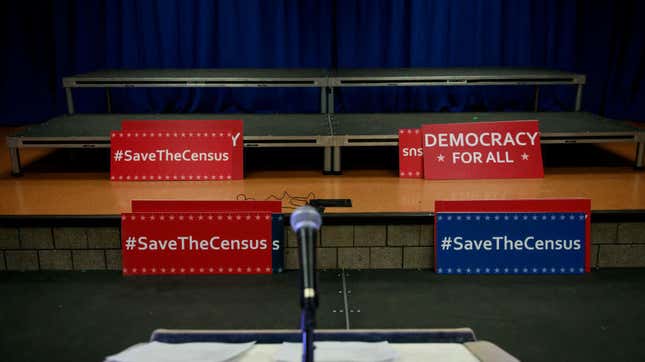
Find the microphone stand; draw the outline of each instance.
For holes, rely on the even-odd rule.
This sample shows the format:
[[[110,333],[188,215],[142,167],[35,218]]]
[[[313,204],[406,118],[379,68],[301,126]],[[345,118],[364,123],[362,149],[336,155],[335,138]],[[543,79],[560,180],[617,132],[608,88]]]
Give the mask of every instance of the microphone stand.
[[[316,311],[318,304],[315,269],[315,250],[317,230],[309,228],[302,228],[297,232],[300,243],[299,254],[301,270],[301,325],[303,349],[302,362],[314,362],[314,331],[316,324]],[[309,244],[304,247],[302,247],[305,243]]]
[[[316,322],[315,319],[315,314],[316,310],[315,307],[310,307],[306,306],[302,308],[301,315],[302,342],[303,344],[303,355],[302,362],[313,362],[314,360],[313,356],[314,352],[314,331]]]

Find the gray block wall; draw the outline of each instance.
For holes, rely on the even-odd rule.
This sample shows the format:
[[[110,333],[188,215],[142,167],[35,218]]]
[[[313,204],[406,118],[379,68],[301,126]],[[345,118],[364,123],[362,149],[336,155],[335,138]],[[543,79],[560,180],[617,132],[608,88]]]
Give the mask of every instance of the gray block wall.
[[[428,269],[433,267],[433,225],[417,225],[337,225],[323,226],[320,233],[317,254],[317,268],[322,269],[333,269],[337,268],[356,269]],[[285,269],[298,269],[297,241],[295,234],[287,228],[287,247],[285,251]]]
[[[422,225],[358,225],[324,226],[321,231],[318,253],[318,268],[323,269],[341,268],[354,269],[432,269],[434,261],[434,234],[433,225],[424,224]],[[592,223],[591,238],[591,267],[596,268],[627,267],[645,267],[645,222],[633,222],[617,223]],[[298,269],[298,261],[296,252],[297,242],[293,233],[289,232],[286,253],[285,269]],[[321,261],[321,252],[326,255],[324,264]]]
[[[30,271],[31,270],[121,270],[121,252],[120,229],[115,227],[0,227],[0,270]]]
[[[0,227],[0,271],[61,270],[121,270],[120,229],[115,227]],[[317,266],[321,269],[432,269],[434,260],[433,225],[325,225],[320,232],[317,250]],[[630,267],[645,267],[645,222],[626,222],[622,223],[592,223],[591,238],[592,242],[591,265],[595,268]],[[297,237],[289,228],[285,228],[286,245],[285,252],[285,269],[298,269]]]
[[[596,254],[592,254],[592,265],[602,268],[621,267],[645,267],[645,222],[634,222],[632,223],[592,223],[591,229],[591,236]]]

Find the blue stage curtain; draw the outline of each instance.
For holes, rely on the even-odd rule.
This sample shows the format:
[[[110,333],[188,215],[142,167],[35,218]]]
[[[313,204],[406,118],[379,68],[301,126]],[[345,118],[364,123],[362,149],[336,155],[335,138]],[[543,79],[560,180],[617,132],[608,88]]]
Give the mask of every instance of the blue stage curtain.
[[[583,109],[613,117],[645,121],[645,37],[640,18],[645,12],[644,2],[631,1],[493,0],[413,1],[359,0],[338,2],[336,12],[336,53],[335,64],[339,67],[463,67],[498,66],[540,67],[585,73],[589,77],[583,96]],[[534,87],[416,87],[402,88],[341,89],[338,93],[338,112],[364,112],[374,109],[391,112],[418,111],[495,111],[532,110]],[[541,87],[540,109],[553,111],[572,110],[575,100],[575,87]]]
[[[206,1],[192,0],[69,0],[43,1],[23,0],[2,3],[0,14],[3,56],[1,60],[0,124],[22,124],[38,122],[67,110],[61,80],[64,76],[106,68],[334,67],[537,66],[580,72],[589,75],[583,101],[583,109],[616,118],[645,121],[645,33],[640,18],[645,12],[643,1],[528,0],[345,0],[341,1],[251,0]],[[113,107],[115,112],[319,112],[319,100],[315,89],[121,89],[113,91]],[[337,111],[362,111],[366,112],[528,110],[532,108],[533,87],[416,87],[412,88],[339,89],[337,99]],[[542,110],[569,110],[573,107],[575,92],[573,87],[542,87],[540,106]],[[103,91],[86,89],[74,92],[78,112],[105,112]]]
[[[249,67],[257,68],[294,67],[330,68],[332,7],[325,1],[255,0],[207,1],[171,0],[75,0],[39,1],[22,0],[3,3],[2,20],[3,47],[2,72],[3,79],[0,124],[17,124],[38,122],[67,110],[61,78],[83,72],[112,68],[202,68]],[[112,91],[113,111],[122,112],[320,112],[320,90],[291,88],[273,89],[176,89],[116,89]],[[73,92],[77,112],[106,112],[104,90],[83,89]]]

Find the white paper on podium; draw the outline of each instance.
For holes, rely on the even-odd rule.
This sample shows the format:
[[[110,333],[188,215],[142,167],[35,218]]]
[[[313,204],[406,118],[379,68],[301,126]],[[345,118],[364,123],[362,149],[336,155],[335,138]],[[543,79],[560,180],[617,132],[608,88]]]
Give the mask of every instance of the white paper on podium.
[[[240,343],[212,343],[208,342],[200,343],[179,343],[175,344],[156,342],[152,342],[135,345],[117,354],[107,357],[105,362],[213,362],[221,362],[226,361],[238,356],[252,347],[256,342]]]
[[[314,354],[316,362],[384,362],[395,361],[399,356],[398,352],[391,347],[388,342],[328,342],[314,342],[315,349]],[[274,357],[274,362],[297,362],[302,360],[302,353],[303,351],[301,343],[283,343]]]

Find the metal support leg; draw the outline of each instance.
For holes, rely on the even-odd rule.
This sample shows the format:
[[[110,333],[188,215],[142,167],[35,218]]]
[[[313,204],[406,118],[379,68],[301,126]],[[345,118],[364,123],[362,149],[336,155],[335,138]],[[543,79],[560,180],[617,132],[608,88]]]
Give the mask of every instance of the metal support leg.
[[[577,112],[581,110],[582,94],[583,88],[583,84],[578,84],[577,89],[576,97],[575,110]]]
[[[328,98],[327,109],[328,113],[333,114],[335,110],[334,103],[334,89],[333,87],[329,87],[329,93]]]
[[[11,174],[14,176],[20,176],[21,174],[21,167],[20,160],[19,149],[15,147],[10,147],[12,148],[9,148],[11,164]]]
[[[645,135],[641,135],[641,137],[638,143],[637,143],[635,168],[641,170],[645,167],[644,161],[645,155]]]
[[[332,170],[332,147],[328,146],[324,148],[324,166],[323,173],[326,174],[330,174]]]
[[[320,113],[323,114],[327,113],[327,87],[322,87],[320,90],[321,94],[320,95],[320,105],[321,109]]]
[[[72,94],[72,92],[71,88],[67,87],[65,89],[67,103],[68,113],[71,114],[75,114],[74,105]]]
[[[246,160],[248,160],[248,151],[247,147],[243,147],[242,157],[243,157],[242,163],[243,171],[243,178],[244,180],[247,176],[247,164]]]
[[[106,97],[107,113],[112,113],[111,97],[111,93],[110,88],[106,88]]]
[[[341,147],[339,146],[334,146],[333,153],[333,170],[334,174],[340,174],[341,172]]]
[[[534,112],[538,112],[539,106],[539,101],[540,89],[539,85],[536,85],[535,89],[534,104]]]

